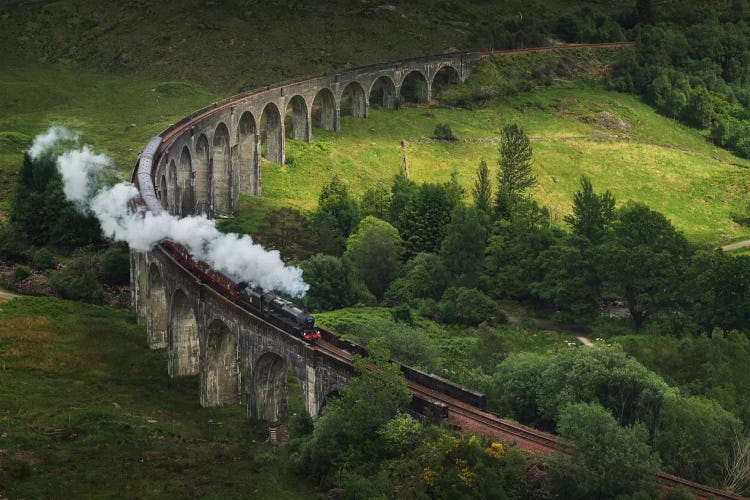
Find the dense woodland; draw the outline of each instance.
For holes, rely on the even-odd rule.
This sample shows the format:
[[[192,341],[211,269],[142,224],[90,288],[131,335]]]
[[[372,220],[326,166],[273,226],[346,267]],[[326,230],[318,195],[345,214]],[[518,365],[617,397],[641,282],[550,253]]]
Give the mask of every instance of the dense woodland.
[[[378,376],[358,365],[360,376],[327,406],[325,414],[315,422],[303,413],[291,418],[289,468],[345,498],[489,498],[647,498],[657,494],[650,480],[660,468],[703,483],[747,493],[749,487],[750,363],[750,257],[732,255],[688,241],[665,216],[641,203],[619,199],[584,176],[570,202],[572,213],[561,222],[528,193],[535,184],[533,145],[522,128],[512,122],[504,126],[496,157],[479,163],[472,186],[462,186],[455,176],[447,183],[416,183],[403,176],[354,194],[343,179],[334,176],[319,194],[317,209],[307,212],[288,207],[267,212],[257,239],[304,269],[304,280],[312,286],[304,304],[315,313],[359,306],[389,307],[390,319],[351,328],[350,335],[367,345]],[[617,91],[639,94],[660,113],[704,131],[708,141],[750,158],[750,27],[750,3],[742,0],[685,8],[679,3],[638,0],[633,7],[612,15],[596,2],[552,19],[542,16],[511,17],[482,25],[470,36],[477,47],[510,48],[547,44],[553,38],[571,42],[636,41],[636,49],[623,51],[605,82]],[[17,178],[8,221],[0,224],[0,258],[11,267],[2,285],[29,293],[102,303],[105,288],[129,282],[127,250],[102,242],[96,222],[65,201],[53,157],[33,161],[27,156]],[[572,457],[541,459],[527,456],[515,448],[418,422],[406,413],[408,393],[398,370],[387,362],[389,356],[444,375],[488,394],[491,407],[505,416],[556,433],[573,444]],[[564,326],[583,329],[599,339],[590,347],[569,346],[545,353],[513,351],[494,327],[507,322],[509,304]],[[494,97],[527,92],[535,85],[549,85],[567,69],[550,63],[488,86],[493,70],[490,61],[474,80],[443,93],[443,104],[478,108]],[[435,341],[415,326],[424,319],[444,325],[457,335],[477,337],[475,346],[461,366],[445,364]],[[433,135],[442,141],[454,138],[449,124],[440,124]],[[603,317],[603,309],[614,306],[625,314],[624,320]],[[16,476],[0,467],[0,486]],[[687,492],[675,491],[671,498],[690,498]]]

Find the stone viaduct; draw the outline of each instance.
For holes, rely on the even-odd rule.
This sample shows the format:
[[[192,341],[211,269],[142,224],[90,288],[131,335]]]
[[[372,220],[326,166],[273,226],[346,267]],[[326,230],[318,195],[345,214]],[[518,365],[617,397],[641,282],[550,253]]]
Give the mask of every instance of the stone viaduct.
[[[463,82],[481,56],[477,53],[456,53],[368,66],[287,82],[242,94],[199,110],[160,133],[162,142],[152,158],[150,182],[162,209],[179,216],[202,214],[211,217],[230,215],[236,211],[239,194],[261,195],[261,160],[284,164],[286,139],[311,142],[313,118],[318,120],[322,129],[339,132],[342,112],[365,120],[373,106],[396,110],[402,96],[408,101],[427,101],[440,86]],[[301,385],[308,413],[317,416],[328,395],[347,383],[352,374],[351,365],[285,333],[228,300],[184,266],[161,245],[146,253],[131,251],[131,277],[133,304],[140,322],[146,324],[150,349],[167,349],[169,376],[200,376],[200,404],[206,406],[245,404],[248,415],[274,422],[284,421],[287,415],[287,371],[291,368]],[[134,172],[134,182],[142,155]]]

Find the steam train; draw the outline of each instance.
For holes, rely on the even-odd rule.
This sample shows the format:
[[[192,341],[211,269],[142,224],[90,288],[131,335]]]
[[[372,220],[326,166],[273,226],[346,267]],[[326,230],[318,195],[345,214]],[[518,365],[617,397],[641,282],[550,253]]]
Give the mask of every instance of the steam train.
[[[233,301],[241,307],[266,320],[292,335],[312,343],[321,337],[320,329],[315,325],[315,319],[293,303],[270,291],[266,291],[259,287],[251,287],[245,282],[236,283],[224,274],[214,270],[204,262],[193,259],[188,250],[183,245],[168,241],[161,243],[180,263],[202,278],[208,285]]]

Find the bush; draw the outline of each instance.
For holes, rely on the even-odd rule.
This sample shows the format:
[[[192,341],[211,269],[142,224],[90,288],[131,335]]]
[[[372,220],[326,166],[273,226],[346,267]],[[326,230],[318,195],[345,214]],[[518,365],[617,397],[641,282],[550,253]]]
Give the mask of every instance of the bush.
[[[91,303],[101,303],[103,300],[103,290],[97,278],[97,270],[98,266],[96,260],[92,257],[78,251],[74,253],[74,260],[65,268],[52,272],[50,279],[51,286],[60,297],[72,300],[79,300]]]
[[[11,279],[14,284],[22,281],[27,278],[32,274],[32,270],[28,267],[23,265],[15,265],[11,275]]]
[[[401,304],[391,309],[391,315],[394,322],[400,322],[405,323],[411,325],[413,324],[413,318],[411,312],[411,310],[407,304]]]
[[[52,269],[56,267],[56,260],[54,255],[49,249],[45,248],[41,248],[32,253],[31,260],[32,265],[35,269],[40,270]]]
[[[433,135],[434,138],[439,140],[456,141],[457,137],[453,133],[449,124],[436,124]]]
[[[53,288],[62,298],[73,300],[79,300],[90,303],[99,304],[103,302],[103,291],[94,271],[88,270],[79,273],[67,269],[65,270],[57,271],[52,274],[50,281]]]
[[[490,298],[478,290],[470,288],[461,288],[451,287],[445,291],[442,298],[437,307],[438,312],[441,314],[443,321],[450,323],[457,323],[469,325],[477,325],[485,321],[492,322],[498,318],[498,309],[496,303]]]
[[[128,253],[118,247],[110,247],[103,255],[101,261],[101,266],[99,272],[99,278],[105,283],[113,285],[127,285],[130,281],[130,261]]]

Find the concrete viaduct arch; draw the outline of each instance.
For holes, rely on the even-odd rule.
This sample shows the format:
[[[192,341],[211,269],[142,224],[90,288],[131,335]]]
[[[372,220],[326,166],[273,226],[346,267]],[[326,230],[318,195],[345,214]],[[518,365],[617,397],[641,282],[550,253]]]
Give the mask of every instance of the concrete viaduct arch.
[[[285,159],[285,139],[312,142],[315,127],[336,132],[341,129],[340,117],[342,113],[358,118],[368,118],[371,105],[395,110],[402,96],[413,101],[430,100],[434,90],[465,81],[480,56],[476,53],[456,53],[368,66],[270,86],[233,97],[198,111],[168,129],[155,172],[155,183],[157,194],[166,210],[179,215],[204,214],[212,216],[233,214],[237,207],[239,194],[261,195],[262,191],[261,172],[262,160],[283,165]],[[415,98],[414,84],[417,80],[420,94]]]

